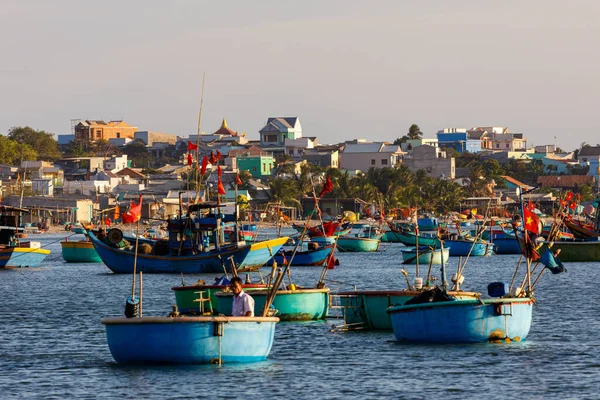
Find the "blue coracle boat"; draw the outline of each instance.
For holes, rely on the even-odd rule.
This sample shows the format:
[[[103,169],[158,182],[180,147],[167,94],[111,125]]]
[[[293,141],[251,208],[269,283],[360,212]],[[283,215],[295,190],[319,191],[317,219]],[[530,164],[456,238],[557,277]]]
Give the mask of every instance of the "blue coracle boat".
[[[308,250],[297,250],[292,260],[293,250],[286,250],[280,249],[273,258],[280,266],[290,262],[292,266],[322,266],[333,250],[333,245],[321,246],[315,247],[310,242]],[[267,263],[270,264],[271,260]]]
[[[274,317],[246,317],[201,316],[197,317],[175,317],[105,318],[100,321],[105,325],[108,345],[113,358],[120,364],[191,364],[228,363],[245,363],[265,360],[269,354],[273,343],[276,323],[280,320]]]
[[[450,256],[467,256],[470,251],[470,256],[488,256],[493,254],[493,243],[488,242],[480,240],[474,243],[473,240],[459,239],[457,240],[445,240],[445,246],[450,247]]]
[[[431,302],[390,307],[388,311],[391,318],[393,331],[397,341],[441,343],[468,343],[507,340],[520,341],[526,338],[531,327],[533,299],[529,298],[496,298],[494,299],[468,299],[439,302]]]

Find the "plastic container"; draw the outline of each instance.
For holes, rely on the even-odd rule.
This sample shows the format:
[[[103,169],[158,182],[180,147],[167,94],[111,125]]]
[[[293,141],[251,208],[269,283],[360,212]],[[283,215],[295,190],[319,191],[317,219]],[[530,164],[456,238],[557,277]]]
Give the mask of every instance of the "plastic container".
[[[421,277],[416,277],[414,281],[414,288],[418,290],[419,290],[423,288],[423,278]]]
[[[502,297],[509,293],[509,286],[507,283],[501,282],[493,282],[488,285],[488,295],[491,297]]]

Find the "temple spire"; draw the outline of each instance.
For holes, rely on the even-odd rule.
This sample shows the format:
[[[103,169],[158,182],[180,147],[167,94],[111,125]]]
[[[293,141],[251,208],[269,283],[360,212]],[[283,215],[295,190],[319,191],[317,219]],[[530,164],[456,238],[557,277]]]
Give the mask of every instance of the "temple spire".
[[[224,116],[222,123],[221,128],[228,129],[228,126],[225,118]]]

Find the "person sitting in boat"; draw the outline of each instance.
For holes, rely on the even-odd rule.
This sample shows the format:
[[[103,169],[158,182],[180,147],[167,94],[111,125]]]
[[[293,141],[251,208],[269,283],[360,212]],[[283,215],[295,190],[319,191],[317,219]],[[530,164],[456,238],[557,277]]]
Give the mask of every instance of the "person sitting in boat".
[[[254,317],[254,299],[249,295],[243,291],[242,284],[242,279],[238,277],[233,277],[230,282],[230,286],[233,293],[232,316],[239,316]]]

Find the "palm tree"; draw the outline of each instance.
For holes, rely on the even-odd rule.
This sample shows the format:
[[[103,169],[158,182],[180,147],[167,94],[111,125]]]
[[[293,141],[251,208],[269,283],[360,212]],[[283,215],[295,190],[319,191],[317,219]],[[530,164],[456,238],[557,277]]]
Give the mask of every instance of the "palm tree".
[[[299,192],[294,181],[290,179],[285,179],[281,177],[275,177],[269,181],[269,194],[271,201],[276,202],[280,202],[287,206],[300,206],[300,202],[298,199],[300,196]]]
[[[407,135],[409,139],[421,139],[423,134],[417,124],[412,124],[409,129],[409,131]]]

